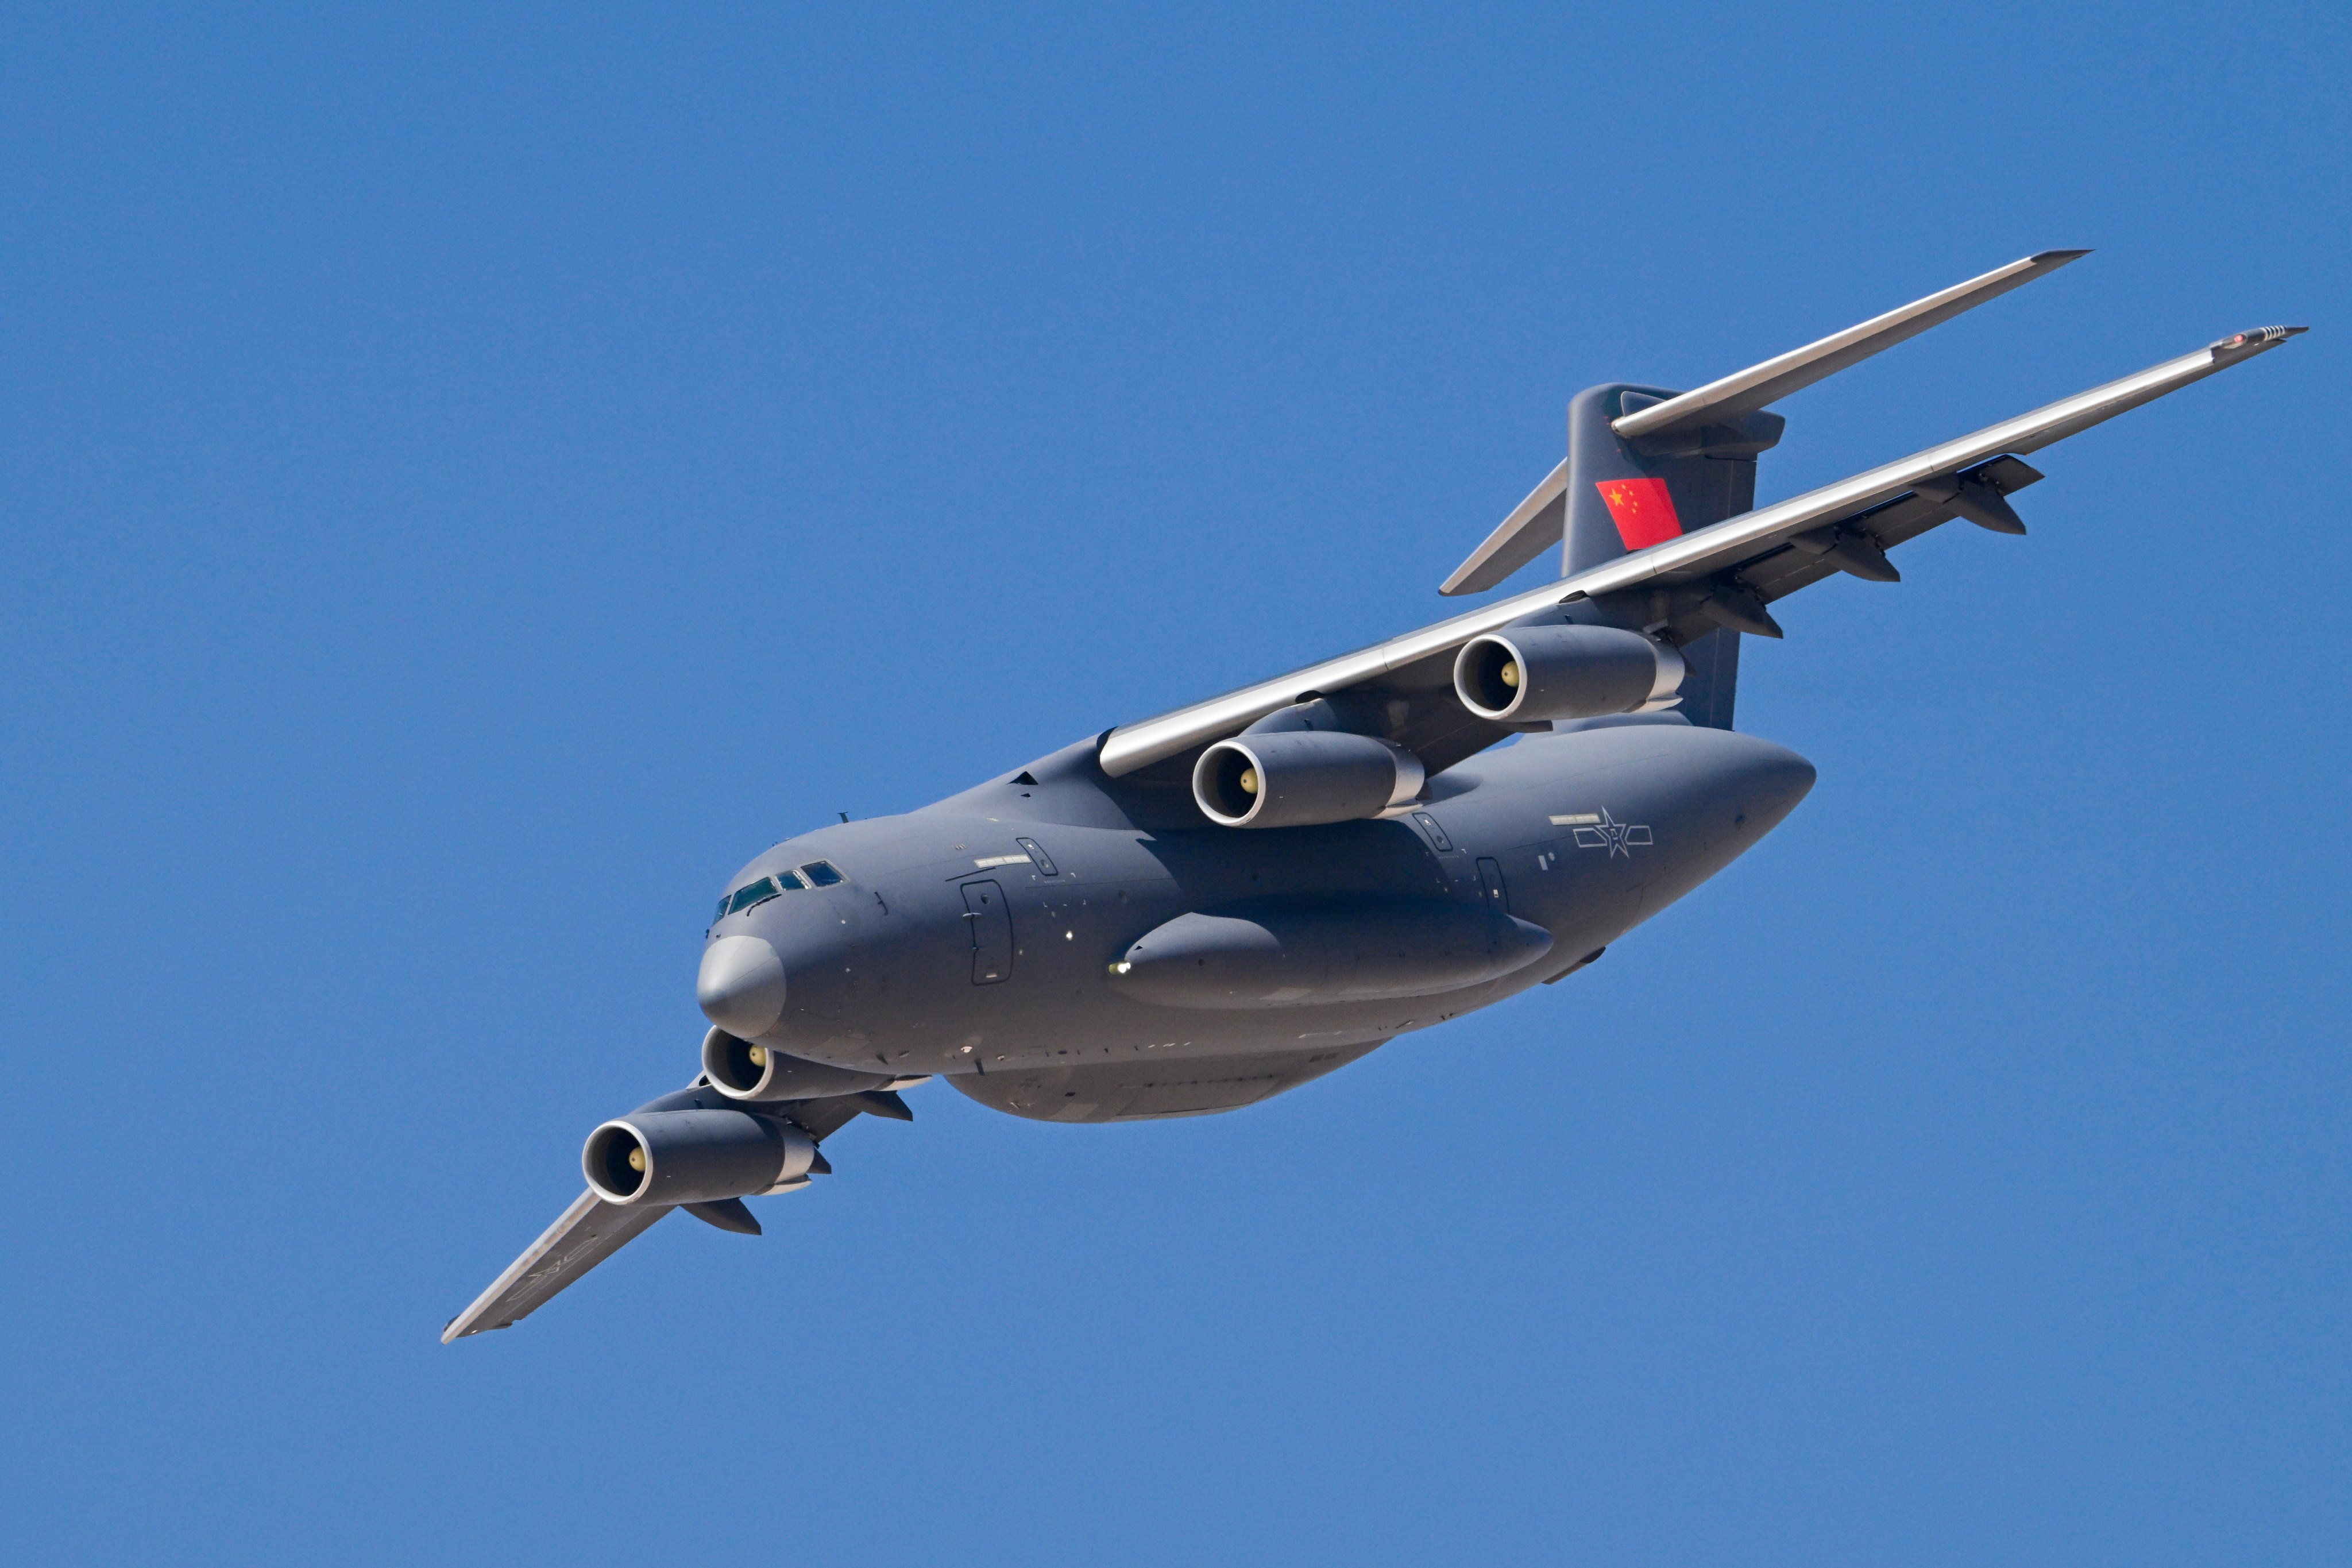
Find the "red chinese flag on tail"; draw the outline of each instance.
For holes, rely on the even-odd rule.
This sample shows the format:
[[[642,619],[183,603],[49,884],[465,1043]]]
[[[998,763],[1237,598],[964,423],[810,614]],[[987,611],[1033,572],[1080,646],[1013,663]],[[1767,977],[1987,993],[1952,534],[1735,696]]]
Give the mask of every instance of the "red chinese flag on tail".
[[[1665,481],[1653,477],[1598,481],[1596,486],[1628,551],[1638,551],[1678,536],[1683,532]]]

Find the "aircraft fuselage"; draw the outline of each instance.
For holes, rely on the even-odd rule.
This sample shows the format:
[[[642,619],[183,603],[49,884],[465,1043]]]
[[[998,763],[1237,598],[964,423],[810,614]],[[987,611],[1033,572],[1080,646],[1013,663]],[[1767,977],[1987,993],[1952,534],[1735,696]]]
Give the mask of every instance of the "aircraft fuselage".
[[[781,891],[710,925],[698,994],[718,1026],[789,1058],[886,1079],[937,1074],[996,1109],[1056,1121],[1107,1121],[1230,1109],[1319,1076],[1398,1035],[1460,1016],[1568,972],[1727,865],[1785,816],[1811,786],[1813,767],[1793,752],[1756,737],[1667,720],[1529,735],[1440,774],[1426,803],[1393,818],[1258,831],[1211,826],[1180,786],[1105,776],[1089,742],[916,813],[828,826],[774,846],[730,879],[730,890],[778,877]]]

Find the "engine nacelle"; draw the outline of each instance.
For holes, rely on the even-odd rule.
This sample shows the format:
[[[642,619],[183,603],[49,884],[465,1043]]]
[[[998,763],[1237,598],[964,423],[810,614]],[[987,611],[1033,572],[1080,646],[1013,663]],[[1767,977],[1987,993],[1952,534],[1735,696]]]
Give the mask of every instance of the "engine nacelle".
[[[714,1026],[706,1035],[701,1049],[702,1068],[712,1087],[730,1099],[750,1102],[821,1098],[896,1087],[905,1081],[892,1075],[859,1072],[793,1057],[770,1047],[745,1040]]]
[[[1426,776],[1420,760],[1406,749],[1378,738],[1347,731],[1302,730],[1244,734],[1207,747],[1194,768],[1193,791],[1198,806],[1217,824],[1236,827],[1273,827],[1318,825],[1375,817],[1416,799]]]
[[[803,1131],[774,1119],[730,1110],[640,1111],[603,1124],[592,1133],[583,1149],[582,1166],[590,1186],[606,1202],[625,1205],[671,1205],[761,1194],[801,1184],[816,1161],[816,1144]]]
[[[1537,722],[1622,713],[1664,704],[1680,689],[1685,663],[1675,647],[1635,632],[1603,626],[1531,626],[1506,627],[1471,639],[1457,655],[1454,678],[1457,696],[1471,711],[1492,721]]]

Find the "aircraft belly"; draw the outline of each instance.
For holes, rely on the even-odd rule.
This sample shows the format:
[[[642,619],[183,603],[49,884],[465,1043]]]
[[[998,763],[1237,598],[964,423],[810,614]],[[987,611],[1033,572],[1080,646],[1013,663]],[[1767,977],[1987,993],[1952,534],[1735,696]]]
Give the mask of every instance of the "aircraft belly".
[[[1098,1122],[1198,1115],[1238,1109],[1281,1093],[1361,1058],[1384,1041],[1376,1038],[1350,1043],[1330,1042],[1213,1056],[1017,1068],[949,1080],[963,1094],[994,1109],[1032,1119],[1069,1122]]]

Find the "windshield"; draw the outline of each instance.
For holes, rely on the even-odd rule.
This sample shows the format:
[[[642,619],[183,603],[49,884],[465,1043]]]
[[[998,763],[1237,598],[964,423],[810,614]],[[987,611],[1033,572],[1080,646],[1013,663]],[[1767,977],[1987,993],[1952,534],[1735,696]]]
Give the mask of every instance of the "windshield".
[[[728,900],[726,913],[740,913],[780,894],[780,889],[774,879],[763,877],[736,890]]]
[[[712,920],[714,924],[730,915],[742,913],[783,893],[836,885],[845,879],[829,862],[819,861],[793,870],[789,869],[761,877],[730,891],[719,900]]]

